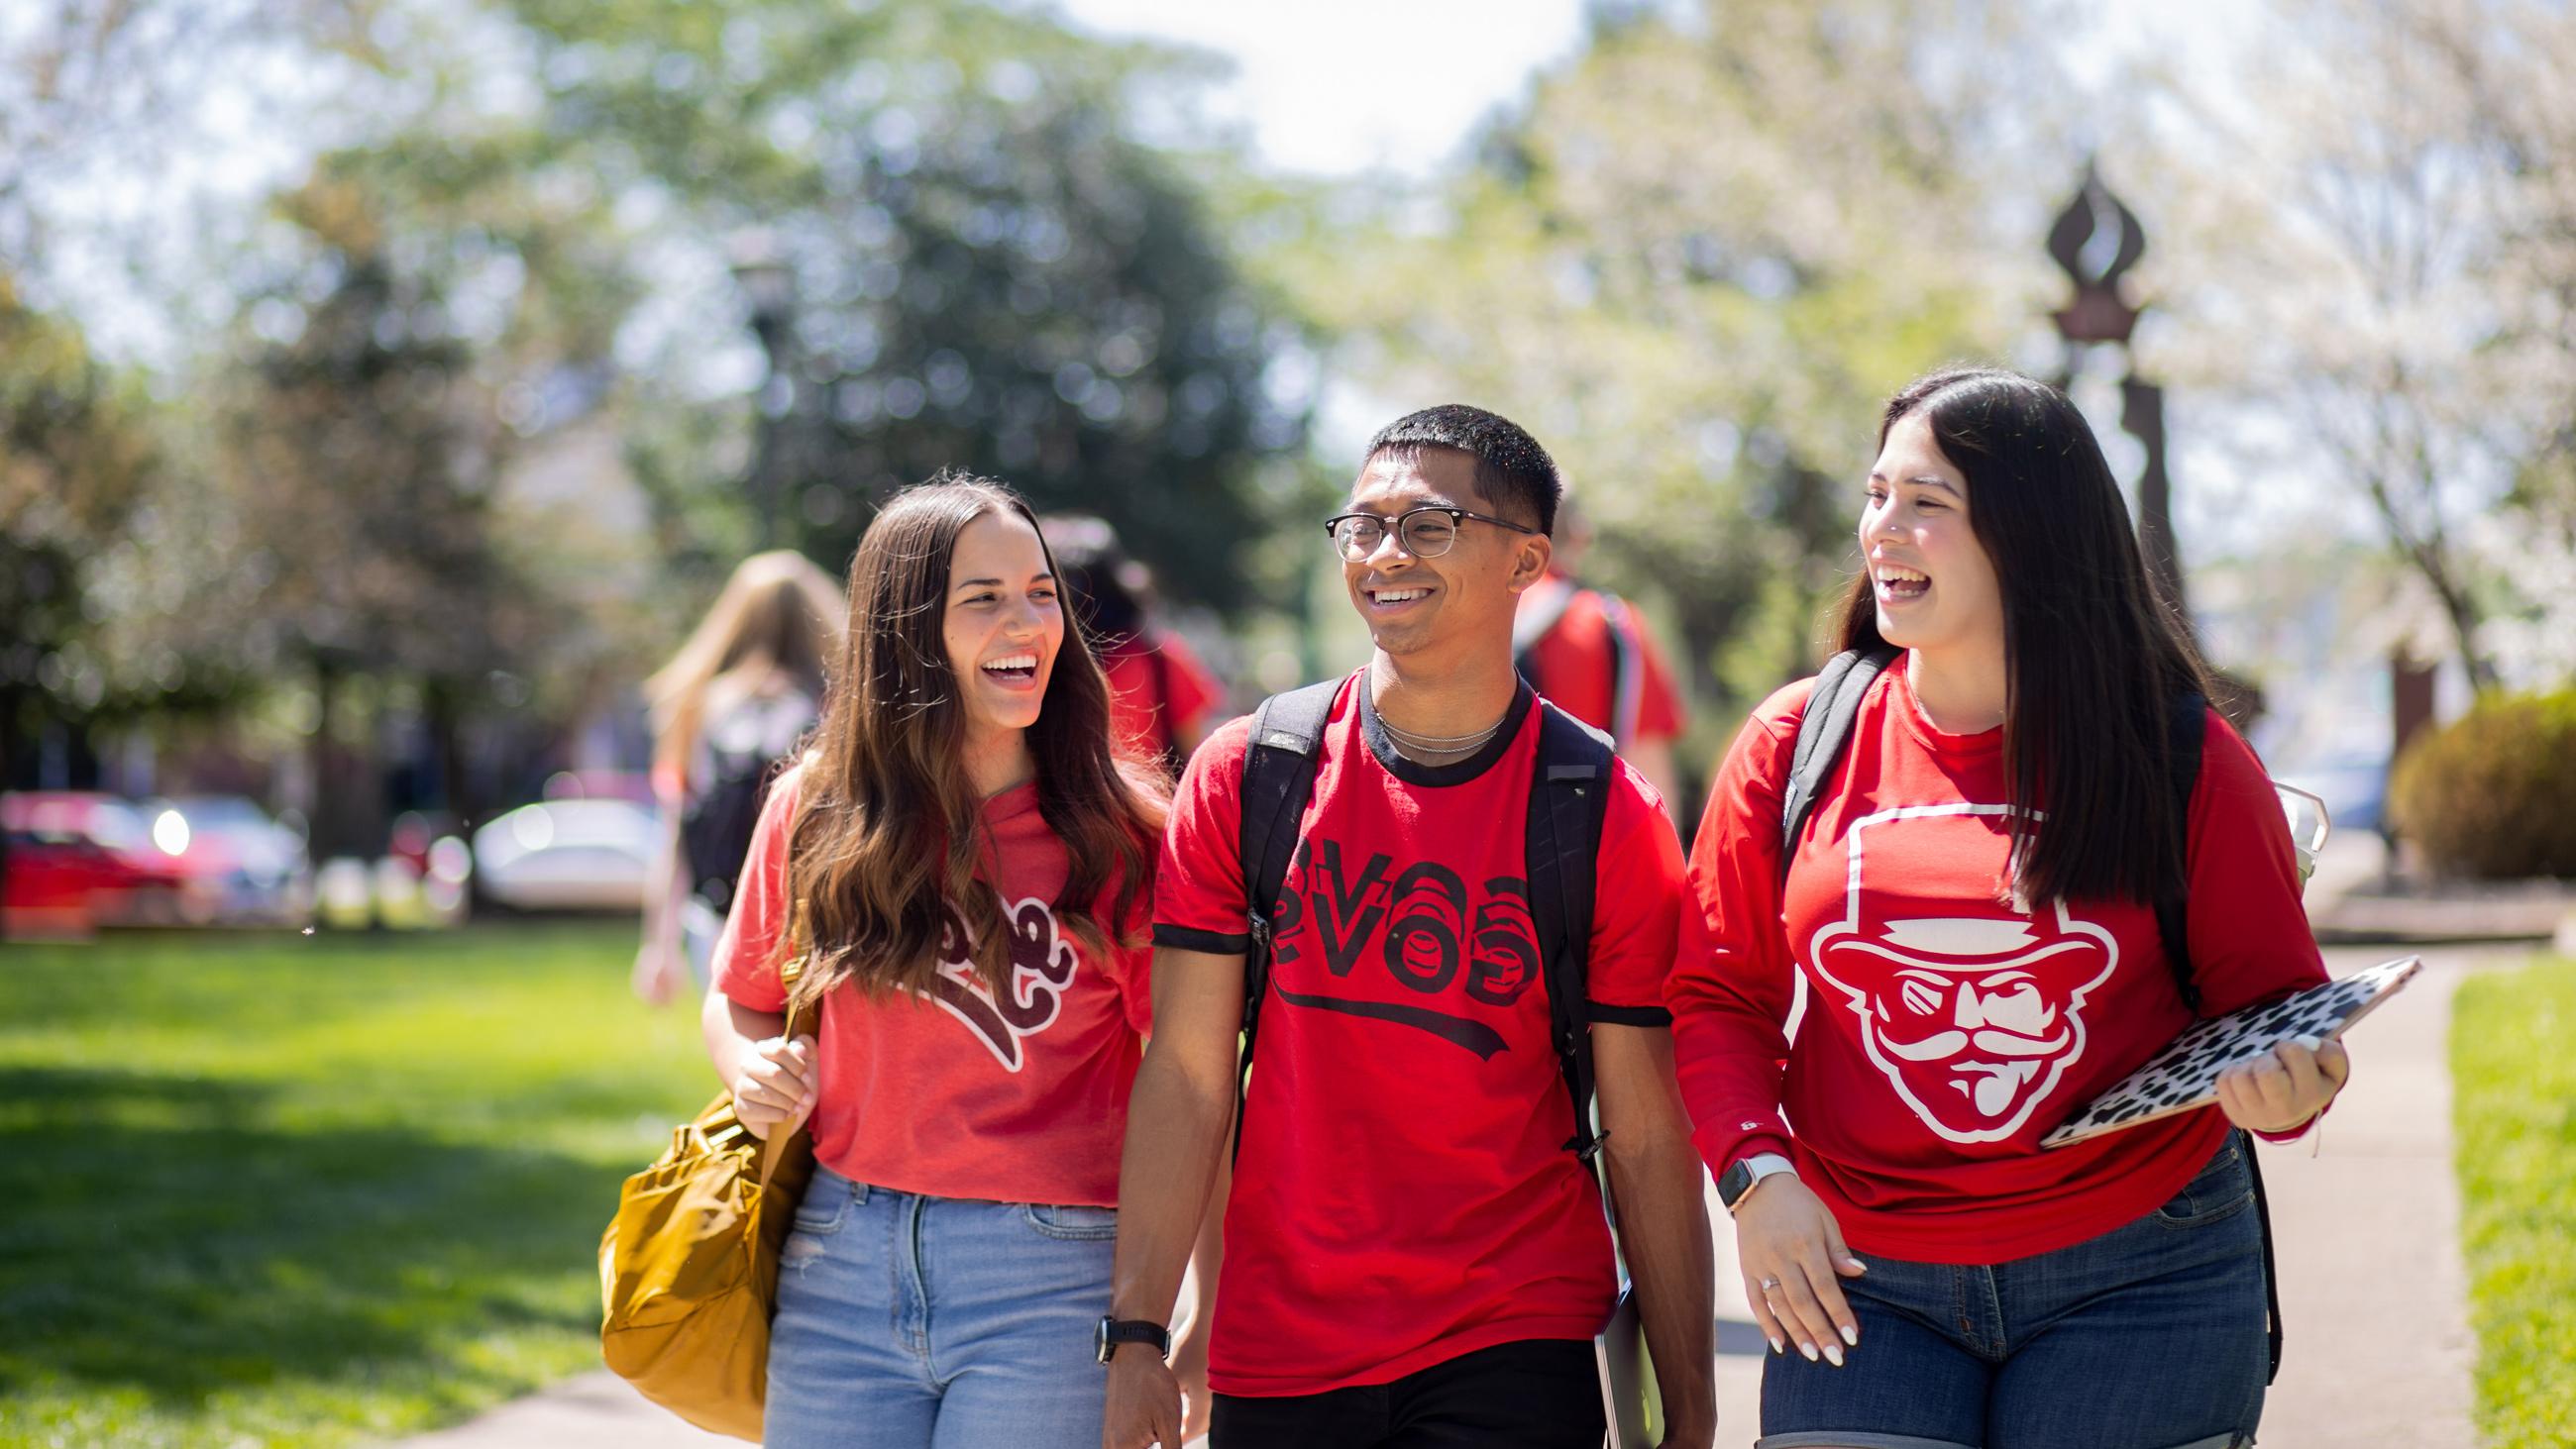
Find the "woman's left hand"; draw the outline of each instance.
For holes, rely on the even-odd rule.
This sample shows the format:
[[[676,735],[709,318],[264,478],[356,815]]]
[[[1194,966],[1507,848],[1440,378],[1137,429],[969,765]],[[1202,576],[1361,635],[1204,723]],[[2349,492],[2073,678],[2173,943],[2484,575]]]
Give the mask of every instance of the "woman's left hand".
[[[2297,1131],[2322,1112],[2347,1082],[2351,1063],[2340,1041],[2317,1042],[2316,1038],[2302,1037],[2279,1043],[2269,1053],[2225,1069],[2216,1080],[2218,1101],[2231,1123],[2251,1131],[2276,1135]]]

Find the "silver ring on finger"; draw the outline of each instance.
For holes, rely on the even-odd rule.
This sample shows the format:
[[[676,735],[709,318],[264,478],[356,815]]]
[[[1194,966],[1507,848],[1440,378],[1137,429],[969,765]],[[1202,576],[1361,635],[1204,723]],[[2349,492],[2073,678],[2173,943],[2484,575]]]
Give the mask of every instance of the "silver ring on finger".
[[[1781,1280],[1771,1277],[1765,1277],[1759,1280],[1759,1286],[1765,1294],[1778,1290],[1781,1286]]]

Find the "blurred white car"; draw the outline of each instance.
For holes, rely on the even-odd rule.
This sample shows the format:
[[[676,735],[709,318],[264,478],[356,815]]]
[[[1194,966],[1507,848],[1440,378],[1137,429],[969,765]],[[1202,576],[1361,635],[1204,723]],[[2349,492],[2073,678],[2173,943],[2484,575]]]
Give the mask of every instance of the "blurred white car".
[[[474,887],[488,901],[515,910],[637,911],[641,908],[648,870],[661,841],[661,828],[654,812],[625,799],[558,799],[520,807],[490,820],[473,833]]]
[[[303,834],[269,816],[254,800],[238,795],[198,795],[156,799],[138,807],[155,847],[186,866],[210,901],[201,918],[208,924],[299,926],[310,919],[313,902],[313,875]]]

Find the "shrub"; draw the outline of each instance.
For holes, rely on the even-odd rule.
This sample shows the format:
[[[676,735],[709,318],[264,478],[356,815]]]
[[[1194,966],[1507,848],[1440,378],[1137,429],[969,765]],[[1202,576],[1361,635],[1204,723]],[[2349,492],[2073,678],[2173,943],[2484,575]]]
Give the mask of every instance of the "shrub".
[[[2391,813],[2400,833],[2415,842],[2438,873],[2484,878],[2576,876],[2576,687],[2544,695],[2487,695],[2457,721],[2419,736],[2397,761],[2391,784]]]

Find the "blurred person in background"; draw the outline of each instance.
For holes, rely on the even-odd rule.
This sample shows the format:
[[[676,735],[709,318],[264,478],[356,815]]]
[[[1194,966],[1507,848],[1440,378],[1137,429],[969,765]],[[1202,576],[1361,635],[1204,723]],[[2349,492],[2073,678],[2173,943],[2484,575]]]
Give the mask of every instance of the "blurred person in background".
[[[1673,744],[1686,726],[1683,710],[1668,669],[1639,615],[1618,596],[1580,584],[1574,574],[1594,535],[1570,488],[1559,507],[1555,552],[1546,577],[1521,595],[1514,619],[1513,642],[1516,667],[1540,694],[1576,718],[1610,734],[1620,756],[1647,779],[1673,810],[1683,809]]]
[[[1053,515],[1040,522],[1076,618],[1110,682],[1112,731],[1122,747],[1141,757],[1161,760],[1167,774],[1175,775],[1207,734],[1209,711],[1225,698],[1225,688],[1178,635],[1153,623],[1154,595],[1149,572],[1127,554],[1110,524],[1087,515]]]
[[[1067,626],[1052,563],[1027,505],[1000,484],[954,473],[890,499],[863,537],[851,570],[850,643],[815,742],[770,793],[722,940],[702,1020],[708,1049],[747,1126],[762,1137],[810,1117],[817,1165],[784,1247],[767,1368],[764,1441],[771,1446],[1039,1446],[1086,1442],[1100,1418],[1106,1384],[1094,1338],[1107,1309],[1126,1106],[1152,1015],[1146,925],[1168,787],[1151,767],[1112,750],[1107,680]],[[784,1038],[790,1004],[820,1003],[815,1035]]]
[[[657,1006],[678,994],[684,974],[701,986],[769,785],[778,766],[819,719],[829,663],[842,653],[847,602],[831,577],[795,550],[759,553],[741,563],[683,648],[644,684],[655,738],[651,781],[666,825],[664,843],[646,884],[643,938],[633,973],[637,993]]]

